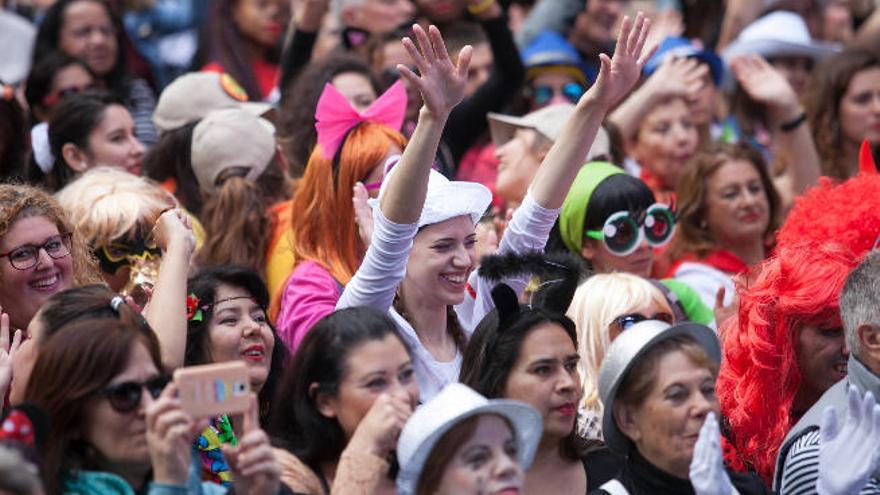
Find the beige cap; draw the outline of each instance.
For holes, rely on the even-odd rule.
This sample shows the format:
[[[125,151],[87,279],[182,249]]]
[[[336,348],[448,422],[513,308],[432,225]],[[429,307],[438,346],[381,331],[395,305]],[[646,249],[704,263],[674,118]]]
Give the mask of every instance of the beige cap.
[[[558,139],[566,123],[574,112],[575,104],[561,103],[545,107],[520,117],[489,112],[487,116],[491,136],[496,148],[512,139],[517,129],[532,129],[553,142]],[[606,131],[600,127],[592,146],[587,157],[587,162],[598,156],[608,155],[610,151],[610,140]]]
[[[194,174],[202,190],[210,192],[216,187],[216,180],[225,169],[236,167],[249,169],[246,178],[255,181],[262,173],[275,155],[274,126],[266,120],[255,116],[248,112],[237,108],[212,111],[196,125],[193,134],[191,149],[191,161]]]
[[[240,108],[260,117],[272,109],[271,104],[258,102],[248,102],[248,97],[245,91],[231,75],[212,72],[191,72],[178,77],[164,89],[160,96],[153,115],[153,122],[160,131],[169,131],[200,120],[212,111],[229,108]]]

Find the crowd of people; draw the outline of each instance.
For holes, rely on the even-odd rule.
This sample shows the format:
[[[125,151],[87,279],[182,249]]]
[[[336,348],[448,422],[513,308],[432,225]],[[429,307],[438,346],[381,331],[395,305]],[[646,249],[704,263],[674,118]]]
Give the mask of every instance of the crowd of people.
[[[0,492],[18,495],[343,494],[839,495],[880,494],[880,177],[874,158],[880,156],[880,3],[873,0],[154,0],[0,0]],[[189,404],[181,377],[235,370],[242,370],[240,389],[205,388],[216,403],[243,393],[239,407],[207,414]]]

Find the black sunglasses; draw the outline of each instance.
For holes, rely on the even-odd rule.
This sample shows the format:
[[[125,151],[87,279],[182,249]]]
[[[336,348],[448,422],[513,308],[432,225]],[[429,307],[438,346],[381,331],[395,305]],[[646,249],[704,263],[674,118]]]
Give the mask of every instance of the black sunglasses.
[[[103,396],[107,398],[112,408],[117,412],[123,414],[131,413],[137,409],[141,403],[142,393],[145,388],[153,399],[157,399],[171,379],[164,375],[158,375],[143,382],[128,381],[107,387],[100,392]]]
[[[650,320],[656,320],[671,324],[673,323],[673,317],[671,314],[664,312],[660,312],[650,317],[637,313],[622,315],[613,320],[612,324],[617,325],[622,331],[628,329],[634,325],[643,321]]]

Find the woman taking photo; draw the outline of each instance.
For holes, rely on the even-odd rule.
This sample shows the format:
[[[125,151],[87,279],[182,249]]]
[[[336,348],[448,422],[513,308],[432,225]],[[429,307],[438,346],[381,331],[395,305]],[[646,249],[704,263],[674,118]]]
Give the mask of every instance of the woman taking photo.
[[[126,108],[135,122],[135,136],[149,147],[157,141],[157,134],[151,119],[155,104],[155,97],[146,81],[132,76],[125,67],[123,48],[124,31],[118,19],[114,17],[112,8],[103,0],[62,0],[53,4],[48,10],[40,26],[35,43],[33,58],[36,64],[51,52],[60,51],[72,57],[83,60],[97,79],[98,84],[112,93]]]
[[[281,481],[294,492],[313,495],[394,493],[393,456],[398,434],[419,400],[418,384],[414,377],[412,358],[404,342],[396,333],[394,322],[386,315],[372,308],[360,307],[339,310],[319,321],[306,336],[283,377],[274,402],[270,431],[276,447],[275,454],[282,466]]]
[[[599,368],[612,341],[636,323],[648,319],[665,321],[669,323],[685,319],[684,315],[676,316],[665,295],[653,283],[629,273],[594,274],[578,287],[566,314],[575,322],[579,346],[578,351],[581,359],[579,367],[583,385],[584,397],[579,404],[578,433],[585,438],[602,440],[601,420],[603,408],[598,389]]]
[[[58,191],[87,170],[100,166],[118,167],[134,175],[141,175],[141,161],[146,150],[134,133],[134,124],[131,114],[114,96],[104,91],[89,91],[66,98],[56,106],[49,119],[48,126],[41,130],[47,134],[46,138],[47,148],[35,148],[30,167],[39,169],[45,177],[46,186],[53,191]]]
[[[717,293],[724,288],[724,305],[730,304],[734,295],[734,277],[748,274],[749,269],[765,259],[773,244],[772,234],[779,226],[779,198],[768,174],[766,164],[757,152],[743,145],[716,144],[701,153],[695,158],[682,177],[678,190],[678,216],[679,234],[673,242],[668,254],[673,263],[667,275],[688,285],[697,292],[705,305],[715,307]]]
[[[529,467],[540,439],[541,419],[537,411],[525,404],[506,400],[489,400],[462,384],[450,384],[431,401],[419,408],[407,422],[401,433],[397,449],[402,469],[397,478],[397,495],[477,495],[485,493],[519,493],[522,489],[525,471]]]
[[[190,446],[200,424],[183,411],[174,397],[176,389],[162,373],[158,341],[141,316],[118,297],[111,302],[118,319],[82,320],[62,328],[42,345],[24,395],[24,401],[40,406],[47,412],[53,427],[43,458],[42,471],[48,493],[118,494],[159,493],[172,489],[192,494],[224,492],[220,485],[199,484]],[[266,435],[256,426],[251,426],[236,450],[237,491],[273,495],[278,488],[278,471]]]
[[[600,370],[599,387],[604,404],[603,427],[606,445],[627,458],[622,470],[611,482],[604,484],[595,494],[674,494],[691,493],[709,481],[716,490],[728,489],[728,493],[753,494],[770,493],[755,476],[720,472],[712,480],[705,480],[691,470],[697,439],[705,422],[716,421],[720,407],[715,391],[715,382],[721,357],[721,347],[713,330],[698,324],[681,324],[671,327],[665,322],[647,321],[620,335],[611,345]],[[717,458],[720,465],[720,447]],[[716,493],[702,491],[696,493]]]
[[[0,185],[0,306],[9,316],[10,326],[24,330],[40,307],[54,294],[76,285],[100,282],[100,277],[96,264],[85,241],[76,235],[65,213],[54,199],[39,189],[21,185]]]
[[[421,79],[404,67],[398,66],[405,78],[421,88],[425,102],[417,130],[398,165],[386,179],[380,191],[379,207],[374,209],[375,230],[365,260],[343,294],[337,307],[367,305],[389,311],[416,356],[416,372],[422,396],[427,400],[458,376],[463,350],[471,330],[492,306],[491,285],[474,274],[474,226],[489,205],[491,194],[484,186],[474,183],[449,181],[429,169],[448,111],[461,99],[469,53],[460,54],[458,68],[452,66],[438,32],[429,40],[424,30],[413,27],[420,45],[428,55],[423,58],[411,42],[405,43],[421,74]],[[637,60],[648,28],[640,15],[635,22],[625,19],[613,61],[605,56],[599,79],[581,100],[538,172],[522,205],[514,215],[500,243],[499,252],[521,253],[543,249],[562,202],[592,143],[605,111],[633,86],[644,60]],[[437,72],[441,67],[446,73],[446,95],[426,83],[426,74]],[[508,282],[522,292],[528,280],[524,276]],[[422,133],[430,137],[430,143],[416,144]]]

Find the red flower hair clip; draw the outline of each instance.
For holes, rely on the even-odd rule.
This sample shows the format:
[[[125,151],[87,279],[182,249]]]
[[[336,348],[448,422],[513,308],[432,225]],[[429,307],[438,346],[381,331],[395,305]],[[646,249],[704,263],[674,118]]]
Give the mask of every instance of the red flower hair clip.
[[[201,307],[199,306],[200,302],[198,298],[191,292],[186,298],[187,318],[188,321],[203,321],[203,315]]]

